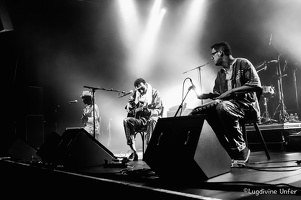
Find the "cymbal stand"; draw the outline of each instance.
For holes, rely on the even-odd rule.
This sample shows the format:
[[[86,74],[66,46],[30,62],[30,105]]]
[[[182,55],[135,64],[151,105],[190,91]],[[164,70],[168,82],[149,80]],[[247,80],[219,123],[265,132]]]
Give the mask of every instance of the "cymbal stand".
[[[284,104],[284,100],[283,89],[282,78],[287,75],[285,73],[283,76],[281,69],[280,56],[282,56],[278,53],[277,59],[278,63],[276,73],[277,71],[278,79],[277,81],[278,85],[279,103],[274,113],[273,114],[273,119],[275,115],[278,111],[279,113],[279,123],[284,123],[289,121],[289,116],[286,110],[286,108]]]

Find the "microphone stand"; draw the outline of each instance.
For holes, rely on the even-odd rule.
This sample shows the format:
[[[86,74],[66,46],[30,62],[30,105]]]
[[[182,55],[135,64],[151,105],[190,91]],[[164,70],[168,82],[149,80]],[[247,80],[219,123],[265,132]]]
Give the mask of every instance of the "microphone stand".
[[[184,102],[190,90],[188,90],[185,96],[182,100],[182,101],[175,114],[174,117],[176,117],[180,109],[182,109],[183,105]]]
[[[184,98],[183,97],[183,93],[184,85],[186,81],[187,80],[191,78],[185,78],[184,82],[183,82],[182,97],[182,101],[177,110],[174,116],[175,117],[176,117],[180,109],[182,110],[183,104],[190,90],[189,88]]]
[[[204,64],[199,66],[187,71],[183,72],[184,75],[186,73],[193,70],[198,69],[199,73],[198,72],[199,76],[200,88],[201,91],[200,91],[202,94],[202,85],[201,72],[201,68],[213,62],[214,61],[209,61],[211,62],[208,62]],[[203,99],[201,99],[201,103],[203,106]]]
[[[295,90],[296,100],[297,110],[299,111],[300,108],[299,107],[298,92],[297,88],[296,73],[297,68],[296,67],[293,71],[294,85]]]
[[[100,90],[108,91],[113,92],[117,92],[118,94],[119,99],[121,97],[123,97],[121,96],[127,93],[124,91],[116,90],[112,88],[110,89],[100,88]]]
[[[277,79],[278,87],[279,99],[279,103],[274,113],[273,112],[273,117],[274,119],[274,115],[277,113],[278,108],[279,110],[279,123],[284,123],[288,121],[289,120],[289,116],[286,110],[285,109],[284,100],[283,89],[282,78],[287,75],[282,75],[280,59],[281,55],[275,47],[273,45],[273,47],[276,51],[278,55],[277,56],[277,63],[278,63],[277,67],[276,72],[278,76],[278,81]]]
[[[202,88],[202,80],[201,69],[199,66],[198,71],[199,71],[199,75],[200,89],[200,93],[202,94],[203,93]],[[203,105],[203,99],[201,99],[201,105]]]
[[[196,69],[200,69],[200,68],[205,66],[211,63],[212,61],[209,62],[204,64],[189,70],[182,73],[184,74],[188,72]]]
[[[92,93],[92,102],[93,118],[93,136],[96,140],[96,131],[95,133],[96,129],[95,110],[95,91],[98,90],[103,90],[107,91],[118,92],[119,97],[122,94],[120,93],[124,94],[126,92],[117,90],[111,88],[111,89],[100,88],[96,87],[88,86],[84,86],[84,88],[86,88],[91,89]]]

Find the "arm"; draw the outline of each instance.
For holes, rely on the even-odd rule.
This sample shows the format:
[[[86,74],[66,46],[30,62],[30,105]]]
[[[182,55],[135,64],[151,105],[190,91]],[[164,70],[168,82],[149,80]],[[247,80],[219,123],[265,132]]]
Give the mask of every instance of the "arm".
[[[161,113],[163,108],[162,105],[162,100],[159,92],[157,91],[159,90],[153,89],[153,99],[151,108],[150,108],[146,111],[150,113],[150,117],[157,116],[159,116]]]
[[[219,94],[213,93],[204,93],[202,94],[197,96],[198,99],[214,99],[219,96]]]
[[[128,102],[125,107],[126,110],[128,114],[126,115],[129,117],[134,117],[134,112],[136,107],[135,102],[135,97],[136,93],[134,93],[134,95],[129,98]]]
[[[235,95],[239,94],[243,94],[251,92],[261,92],[262,88],[258,86],[242,85],[244,86],[242,86],[235,88],[234,88],[223,93],[217,97],[215,98],[219,99],[223,99],[227,98],[232,97]]]
[[[93,110],[93,106],[89,112],[85,114],[86,119],[87,119],[86,123],[94,124],[93,123],[94,117],[93,117],[94,115]],[[100,122],[99,108],[98,108],[97,104],[93,105],[95,106],[95,120],[96,124],[98,122]]]

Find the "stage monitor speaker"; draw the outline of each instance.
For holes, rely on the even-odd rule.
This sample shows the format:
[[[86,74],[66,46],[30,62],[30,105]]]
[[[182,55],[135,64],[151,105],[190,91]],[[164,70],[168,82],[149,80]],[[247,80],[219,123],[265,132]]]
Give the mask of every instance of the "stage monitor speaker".
[[[62,140],[58,148],[60,153],[62,153],[64,161],[63,162],[64,166],[68,167],[77,168],[85,168],[101,166],[112,163],[117,159],[112,152],[107,149],[107,148],[94,138],[85,130],[82,128],[76,128],[74,129],[68,129],[64,132],[62,136]]]
[[[59,151],[59,146],[62,141],[62,136],[55,132],[51,132],[53,133],[50,133],[43,144],[39,147],[37,151],[37,155],[43,160],[43,162],[55,164],[62,164],[62,155]]]
[[[229,172],[231,169],[231,159],[220,143],[218,139],[208,122],[201,116],[184,116],[180,117],[159,118],[145,153],[144,160],[153,171],[163,180],[171,181],[173,183],[187,181],[191,182],[207,180],[208,179]]]
[[[13,159],[20,162],[24,162],[27,163],[32,162],[36,162],[40,160],[40,157],[35,153],[37,152],[35,148],[34,148],[30,145],[22,140],[18,138],[17,138],[12,145],[8,150],[8,153],[11,157]]]

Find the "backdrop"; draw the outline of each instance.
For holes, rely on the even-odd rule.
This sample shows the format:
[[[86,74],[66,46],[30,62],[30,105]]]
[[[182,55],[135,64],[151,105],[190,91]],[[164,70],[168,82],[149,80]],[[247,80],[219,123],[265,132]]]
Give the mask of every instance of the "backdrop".
[[[158,89],[163,99],[165,109],[164,116],[173,116],[191,83],[184,81],[187,77],[191,78],[202,92],[212,92],[215,75],[219,68],[210,63],[198,68],[210,61],[211,45],[220,41],[227,41],[231,45],[234,57],[246,57],[256,66],[263,85],[268,89],[267,95],[269,115],[273,115],[279,105],[279,79],[283,84],[284,103],[286,110],[290,113],[300,112],[300,92],[301,18],[300,10],[301,1],[295,0],[195,0],[164,0],[160,1],[150,0],[26,0],[11,0],[2,2],[1,61],[3,72],[4,97],[9,97],[6,114],[9,119],[7,134],[34,140],[36,146],[44,140],[50,132],[63,133],[67,127],[81,127],[80,119],[83,107],[80,96],[83,90],[88,90],[85,86],[101,88],[95,92],[95,102],[99,105],[101,116],[101,142],[113,152],[128,152],[121,119],[127,115],[124,108],[129,96],[119,98],[119,93],[114,90],[127,92],[133,89],[134,79],[141,77]],[[193,92],[189,92],[185,101],[185,109],[190,109],[202,103],[197,99]],[[278,56],[282,75],[277,74]],[[35,136],[30,136],[30,132],[36,132]],[[268,64],[260,66],[265,60]],[[78,99],[77,103],[68,103]]]

